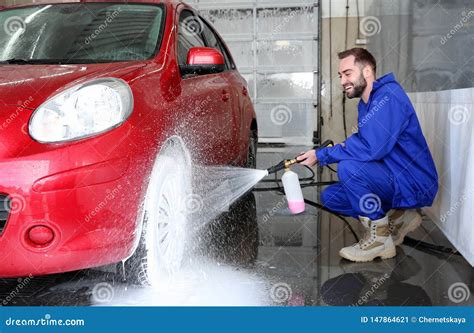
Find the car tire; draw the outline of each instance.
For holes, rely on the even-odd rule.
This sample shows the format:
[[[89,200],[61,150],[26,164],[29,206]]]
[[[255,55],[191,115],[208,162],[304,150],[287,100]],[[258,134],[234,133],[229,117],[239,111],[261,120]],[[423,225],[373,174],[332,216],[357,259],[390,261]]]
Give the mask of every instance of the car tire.
[[[142,208],[141,235],[138,245],[133,255],[124,262],[125,277],[128,282],[141,285],[155,285],[162,279],[178,271],[182,264],[186,249],[189,230],[188,229],[190,215],[187,202],[192,199],[192,179],[191,160],[180,138],[173,138],[166,143],[156,159],[150,176]]]
[[[254,265],[257,259],[259,238],[255,195],[250,191],[230,207],[229,212],[224,213],[217,219],[209,224],[208,228],[203,233],[203,238],[205,242],[204,252],[209,256],[220,262],[243,267],[250,267]]]
[[[249,145],[247,157],[245,165],[246,168],[256,169],[257,165],[257,153],[258,139],[258,135],[256,131],[252,130],[249,139]]]

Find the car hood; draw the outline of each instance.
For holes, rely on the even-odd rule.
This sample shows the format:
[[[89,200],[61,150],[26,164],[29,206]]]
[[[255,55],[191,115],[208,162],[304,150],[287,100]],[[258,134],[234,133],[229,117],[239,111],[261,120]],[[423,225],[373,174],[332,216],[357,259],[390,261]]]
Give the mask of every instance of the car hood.
[[[121,77],[132,71],[145,67],[147,63],[141,62],[135,62],[133,63],[93,64],[61,65],[0,65],[0,104],[7,105],[15,105],[22,106],[29,109],[35,109],[50,97],[67,88],[88,80],[101,77]]]

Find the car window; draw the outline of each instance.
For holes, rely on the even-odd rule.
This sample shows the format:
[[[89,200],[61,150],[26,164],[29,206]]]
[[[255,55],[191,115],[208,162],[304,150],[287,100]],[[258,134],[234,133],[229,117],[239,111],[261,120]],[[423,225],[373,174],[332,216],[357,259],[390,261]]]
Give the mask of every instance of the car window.
[[[0,26],[5,28],[5,33],[0,34],[0,61],[17,60],[34,61],[38,63],[44,62],[73,63],[92,63],[120,61],[145,60],[154,56],[161,43],[165,10],[163,5],[99,3],[73,3],[69,4],[56,4],[32,6],[23,8],[8,9],[0,11]]]
[[[201,22],[202,22],[203,32],[206,42],[206,46],[214,48],[220,51],[223,55],[225,59],[226,65],[226,70],[235,69],[235,65],[232,60],[232,59],[224,45],[223,41],[219,37],[210,26],[204,19],[200,18]]]
[[[206,47],[202,33],[202,28],[200,28],[200,23],[197,17],[190,11],[184,10],[180,15],[179,21],[178,34],[178,61],[179,65],[185,65],[186,63],[188,53],[191,48],[196,47]]]

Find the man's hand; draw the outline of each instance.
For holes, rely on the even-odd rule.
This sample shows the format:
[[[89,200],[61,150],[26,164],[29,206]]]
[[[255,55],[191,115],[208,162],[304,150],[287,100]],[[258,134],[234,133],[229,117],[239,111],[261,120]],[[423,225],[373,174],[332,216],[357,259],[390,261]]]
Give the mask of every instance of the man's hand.
[[[309,152],[303,153],[299,156],[297,158],[298,161],[303,161],[299,164],[310,166],[308,167],[312,167],[317,164],[318,160],[317,159],[315,150],[310,150]]]

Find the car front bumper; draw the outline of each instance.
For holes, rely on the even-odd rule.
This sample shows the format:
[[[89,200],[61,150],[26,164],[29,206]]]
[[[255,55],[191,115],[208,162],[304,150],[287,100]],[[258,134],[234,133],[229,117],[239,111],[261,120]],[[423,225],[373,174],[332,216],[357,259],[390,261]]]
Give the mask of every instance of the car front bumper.
[[[68,145],[27,149],[17,157],[0,159],[0,193],[9,198],[7,222],[0,236],[0,277],[12,277],[49,274],[99,266],[116,262],[124,259],[130,255],[137,240],[138,220],[143,181],[146,177],[146,168],[140,162],[140,156],[130,148],[129,139],[125,139],[130,132],[126,125],[99,137]],[[31,241],[28,235],[31,228],[37,226],[44,226],[50,229],[54,237],[50,243],[39,246]],[[139,156],[132,164],[129,156]]]

